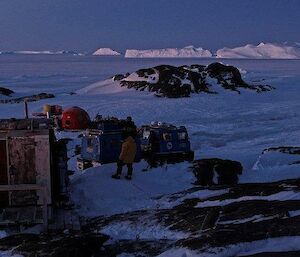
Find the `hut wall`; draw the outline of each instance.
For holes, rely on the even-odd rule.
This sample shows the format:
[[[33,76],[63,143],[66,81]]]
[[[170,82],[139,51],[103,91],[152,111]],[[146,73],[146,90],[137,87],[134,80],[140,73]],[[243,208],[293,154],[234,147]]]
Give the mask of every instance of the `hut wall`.
[[[4,133],[0,133],[0,184],[6,185],[35,184],[41,186],[45,186],[47,191],[46,198],[47,204],[52,204],[51,179],[51,153],[49,135],[49,129],[43,130],[9,130]],[[15,191],[8,194],[5,192],[0,194],[1,198],[6,200],[2,204],[0,200],[0,206],[7,202],[7,195],[9,195],[9,205],[14,206],[43,204],[43,192],[34,190],[30,191]]]
[[[7,142],[5,139],[1,139],[0,137],[0,185],[7,185],[8,183],[8,173],[7,168],[8,170],[7,153],[6,146]],[[8,194],[8,192],[0,192],[0,207],[3,206],[7,206],[9,201]]]

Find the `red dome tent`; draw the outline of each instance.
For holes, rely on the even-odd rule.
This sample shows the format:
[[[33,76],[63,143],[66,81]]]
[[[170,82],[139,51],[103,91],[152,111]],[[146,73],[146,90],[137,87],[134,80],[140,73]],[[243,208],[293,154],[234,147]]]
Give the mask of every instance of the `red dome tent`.
[[[89,127],[90,122],[90,118],[87,112],[81,108],[80,108],[76,106],[64,110],[62,114],[61,125],[63,129],[85,129]]]

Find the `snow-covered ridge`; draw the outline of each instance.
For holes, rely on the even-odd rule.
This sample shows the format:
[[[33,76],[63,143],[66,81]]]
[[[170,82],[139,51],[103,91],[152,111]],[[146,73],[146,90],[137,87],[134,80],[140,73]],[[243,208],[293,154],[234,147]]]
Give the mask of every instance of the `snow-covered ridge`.
[[[198,48],[193,47],[195,46],[186,46],[188,47],[180,48],[176,48],[156,49],[142,50],[130,49],[126,50],[125,57],[128,58],[144,58],[163,57],[168,57],[166,58],[175,57],[212,57],[212,53],[208,50],[206,50],[200,47]]]
[[[300,48],[295,46],[288,46],[283,44],[267,43],[261,43],[256,46],[251,44],[248,44],[244,46],[233,48],[224,48],[217,50],[216,55],[217,58],[242,58],[265,59],[300,59]]]
[[[0,56],[1,54],[12,55],[16,54],[33,55],[58,55],[62,54],[67,55],[85,55],[84,53],[80,53],[75,51],[64,50],[58,51],[52,51],[48,50],[40,51],[29,50],[26,50],[22,51],[0,51]]]
[[[100,48],[96,50],[93,54],[94,55],[102,55],[106,56],[113,55],[121,55],[120,53],[110,48]]]

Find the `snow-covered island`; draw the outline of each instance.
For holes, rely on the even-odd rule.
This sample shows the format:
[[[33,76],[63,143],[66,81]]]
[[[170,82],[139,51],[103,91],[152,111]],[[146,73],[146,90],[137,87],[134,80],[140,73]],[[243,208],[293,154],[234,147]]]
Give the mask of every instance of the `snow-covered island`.
[[[206,66],[204,65],[184,65],[179,67],[168,65],[161,65],[150,68],[141,69],[131,73],[115,75],[113,78],[90,85],[81,89],[76,92],[78,94],[96,94],[106,92],[119,92],[128,89],[135,89],[139,91],[146,91],[153,92],[156,96],[172,98],[188,97],[194,93],[201,93],[214,94],[223,93],[224,90],[234,91],[240,94],[244,90],[253,91],[258,93],[262,92],[271,91],[274,87],[267,85],[249,84],[243,80],[239,70],[236,67],[224,65],[220,63],[213,63]]]
[[[121,55],[120,53],[110,48],[100,48],[96,50],[93,54],[93,55],[102,56],[117,56]]]
[[[257,45],[248,44],[244,46],[233,48],[224,48],[217,50],[216,55],[217,58],[242,58],[265,59],[300,59],[300,48],[295,46],[290,46],[282,44],[270,43],[261,43]]]
[[[180,48],[174,48],[156,49],[142,50],[130,49],[126,50],[125,57],[128,58],[155,58],[157,57],[162,58],[183,57],[189,58],[190,57],[212,57],[212,53],[208,50],[206,50],[200,47],[198,48],[193,47],[195,46],[186,46],[188,47]]]

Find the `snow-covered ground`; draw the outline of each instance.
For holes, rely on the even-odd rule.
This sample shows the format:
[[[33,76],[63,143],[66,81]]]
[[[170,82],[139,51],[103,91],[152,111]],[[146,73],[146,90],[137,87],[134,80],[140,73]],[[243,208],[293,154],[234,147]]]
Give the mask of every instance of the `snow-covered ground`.
[[[141,92],[115,87],[104,80],[118,73],[132,72],[140,68],[150,67],[160,64],[170,64],[177,65],[197,63],[202,64],[212,63],[210,59],[143,59],[106,58],[49,56],[45,57],[1,56],[0,61],[0,85],[14,90],[18,94],[30,94],[44,92],[56,93],[56,98],[30,103],[30,112],[40,112],[44,103],[60,104],[64,107],[77,105],[86,109],[92,118],[98,113],[103,115],[116,116],[124,118],[130,114],[138,125],[146,124],[156,120],[168,122],[178,125],[185,125],[188,129],[196,158],[216,157],[225,158],[241,161],[244,167],[244,171],[240,181],[268,181],[294,177],[299,174],[291,167],[284,167],[292,172],[283,172],[280,166],[265,170],[253,170],[252,168],[263,150],[268,147],[299,144],[300,70],[300,62],[295,60],[285,61],[276,60],[272,61],[224,60],[224,63],[234,65],[246,71],[243,75],[246,81],[275,86],[276,90],[260,94],[246,92],[240,95],[233,92],[222,92],[217,95],[198,94],[189,98],[175,99],[157,98],[148,92]],[[23,117],[23,104],[7,104],[0,106],[0,118]],[[69,93],[85,87],[90,84],[95,84],[88,88],[88,94],[70,95]],[[134,172],[143,181],[144,174],[137,167]],[[95,177],[95,170],[85,172],[85,176]],[[102,180],[102,166],[99,170],[99,180]],[[183,164],[182,172],[186,172],[187,164]],[[93,88],[98,80],[97,91],[93,92]]]
[[[143,209],[147,209],[160,208],[164,201],[157,200],[154,198],[166,194],[175,193],[183,190],[190,186],[193,181],[193,174],[187,171],[187,164],[169,165],[165,167],[144,171],[148,165],[144,162],[134,165],[134,174],[132,182],[124,179],[118,180],[114,180],[110,177],[116,170],[116,164],[110,164],[88,169],[83,172],[78,172],[72,179],[71,191],[73,199],[78,208],[81,215],[89,217],[93,217],[101,215],[110,215]],[[128,172],[124,166],[123,176]]]

